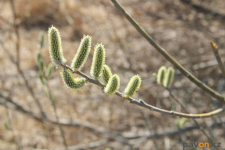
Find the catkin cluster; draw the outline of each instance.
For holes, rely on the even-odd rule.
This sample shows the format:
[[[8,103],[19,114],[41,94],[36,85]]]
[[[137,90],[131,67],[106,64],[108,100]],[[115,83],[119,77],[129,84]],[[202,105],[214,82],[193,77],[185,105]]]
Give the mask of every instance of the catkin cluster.
[[[157,76],[157,83],[160,84],[161,84],[165,87],[170,87],[172,84],[174,76],[175,71],[174,70],[172,67],[169,67],[167,70],[165,66],[161,66],[158,71]]]
[[[118,90],[120,86],[120,77],[116,74],[112,74],[110,67],[105,64],[105,61],[106,57],[104,45],[100,44],[98,44],[94,47],[94,51],[93,58],[90,73],[92,77],[96,80],[102,79],[105,86],[103,92],[109,95],[115,94]],[[74,78],[72,73],[78,71],[82,68],[86,61],[91,49],[91,42],[92,38],[88,35],[84,35],[84,36],[81,41],[77,51],[71,64],[71,69],[62,67],[60,73],[64,83],[67,87],[74,90],[79,89],[84,86],[87,81],[87,79],[83,78]],[[65,62],[61,45],[61,40],[59,32],[56,28],[52,26],[49,30],[49,51],[52,63],[57,67],[60,66],[58,63],[64,64]],[[132,96],[133,94],[139,90],[141,83],[141,79],[138,75],[134,75],[130,80],[127,86],[124,91],[123,96],[124,98],[128,98]]]

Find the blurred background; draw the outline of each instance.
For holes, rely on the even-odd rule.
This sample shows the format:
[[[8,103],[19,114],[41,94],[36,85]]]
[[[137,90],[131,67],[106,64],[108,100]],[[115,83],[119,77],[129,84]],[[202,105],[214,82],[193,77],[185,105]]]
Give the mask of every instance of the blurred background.
[[[131,77],[138,73],[143,81],[140,89],[133,98],[142,99],[154,106],[168,110],[184,112],[181,106],[174,101],[169,93],[164,87],[157,85],[156,80],[151,76],[163,65],[168,67],[172,65],[167,61],[144,39],[109,0],[0,0],[0,150],[7,150],[25,149],[29,150],[52,149],[64,149],[65,145],[72,149],[120,150],[178,150],[183,149],[183,143],[200,142],[210,141],[192,119],[186,119],[159,113],[133,105],[119,97],[114,95],[110,96],[103,94],[100,88],[89,83],[83,88],[78,91],[72,91],[64,86],[58,70],[52,70],[48,49],[48,28],[53,25],[59,29],[61,36],[64,56],[67,60],[67,64],[70,64],[84,34],[92,36],[92,50],[82,70],[85,74],[89,75],[92,59],[94,46],[98,43],[102,43],[106,49],[106,62],[110,67],[113,73],[117,73],[121,79],[121,86],[119,90],[123,91]],[[213,41],[218,45],[221,58],[225,57],[225,0],[120,0],[121,4],[152,37],[187,69],[203,82],[224,96],[225,81],[219,68],[209,41]],[[204,92],[176,70],[176,74],[171,89],[172,93],[180,100],[190,113],[202,113],[214,110],[222,106],[220,102]],[[214,142],[221,143],[221,149],[225,149],[225,114],[221,114],[210,118],[196,120]],[[60,128],[57,124],[57,118],[52,104],[56,106]],[[44,45],[40,46],[40,33],[44,38]],[[45,112],[47,119],[40,113],[40,108]],[[65,138],[63,143],[62,136],[62,130]],[[39,57],[37,62],[37,53]]]

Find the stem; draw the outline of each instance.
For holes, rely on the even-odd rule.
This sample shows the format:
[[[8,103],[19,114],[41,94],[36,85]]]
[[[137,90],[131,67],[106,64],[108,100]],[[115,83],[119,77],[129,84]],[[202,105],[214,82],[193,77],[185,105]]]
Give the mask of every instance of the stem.
[[[212,41],[210,43],[212,47],[214,54],[218,63],[224,77],[225,77],[225,70],[224,65],[221,58],[220,54],[219,54],[217,45]]]
[[[169,88],[166,88],[166,89],[169,93],[173,100],[175,100],[182,108],[186,113],[190,113],[189,112],[181,102],[181,101],[176,98],[174,94],[173,96],[173,94]],[[209,135],[199,123],[193,118],[192,119],[194,122],[199,128],[202,132],[207,138],[210,142],[211,143],[213,143],[213,140]],[[218,149],[217,147],[216,149]]]
[[[68,144],[67,144],[64,131],[61,125],[60,123],[59,125],[59,117],[57,113],[57,109],[56,104],[51,91],[49,87],[48,83],[46,83],[47,89],[48,87],[49,94],[49,98],[51,102],[52,106],[54,110],[54,114],[56,119],[56,121],[58,125],[62,139],[65,149],[68,150]]]
[[[152,37],[148,34],[147,33],[133,18],[129,15],[120,3],[116,0],[111,0],[114,5],[119,9],[126,18],[136,29],[156,50],[161,54],[170,62],[178,69],[179,69],[181,73],[189,79],[204,91],[209,94],[213,97],[219,100],[224,103],[225,103],[225,97],[224,97],[206,85],[199,80],[193,75],[189,72],[180,64],[170,55],[166,52],[164,48],[162,48],[159,44],[154,41]]]
[[[225,110],[225,106],[216,110],[207,113],[199,114],[190,114],[173,111],[170,111],[153,106],[148,104],[142,100],[137,100],[131,97],[125,99],[130,101],[130,103],[131,103],[148,109],[154,111],[170,115],[173,115],[181,117],[190,118],[204,118],[211,117],[220,113],[224,111]],[[105,85],[99,81],[94,79],[93,79],[85,74],[79,71],[73,71],[73,69],[69,66],[65,64],[60,63],[62,62],[56,62],[62,67],[64,67],[70,70],[75,74],[77,74],[87,79],[88,81],[88,82],[92,83],[101,87],[105,87]],[[122,98],[123,98],[123,94],[121,92],[117,91],[116,94],[118,96]]]

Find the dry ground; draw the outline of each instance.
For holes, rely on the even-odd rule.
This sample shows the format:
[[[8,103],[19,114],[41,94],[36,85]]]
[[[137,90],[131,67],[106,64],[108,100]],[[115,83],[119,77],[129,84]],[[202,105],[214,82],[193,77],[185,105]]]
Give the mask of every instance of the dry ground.
[[[53,115],[53,110],[50,102],[38,77],[38,70],[36,61],[39,33],[43,30],[45,37],[45,44],[41,52],[46,64],[50,63],[48,49],[47,30],[52,25],[56,26],[61,34],[63,51],[69,65],[84,33],[92,36],[92,51],[82,71],[89,75],[93,52],[93,48],[98,42],[106,46],[106,63],[110,66],[113,73],[117,73],[121,79],[121,91],[125,88],[128,81],[134,74],[139,74],[143,80],[143,84],[134,97],[144,99],[147,103],[161,108],[183,112],[182,108],[171,99],[168,92],[162,87],[156,84],[155,79],[152,79],[152,73],[156,72],[161,65],[171,66],[134,28],[108,0],[68,0],[64,1],[56,0],[15,0],[15,5],[18,16],[16,22],[19,23],[21,67],[35,94],[43,106],[45,112],[49,115]],[[209,42],[211,40],[217,43],[221,56],[225,56],[225,17],[210,14],[183,3],[179,0],[120,0],[125,8],[154,39],[185,67],[206,84],[225,96],[224,90],[225,82],[217,64],[208,65],[209,60],[215,62],[215,58]],[[134,105],[114,95],[108,96],[102,93],[100,88],[90,84],[78,91],[71,91],[64,86],[59,74],[59,70],[55,70],[49,81],[49,85],[56,98],[59,117],[74,121],[87,122],[98,128],[116,133],[128,133],[132,134],[145,133],[162,133],[176,129],[176,123],[180,118],[151,111]],[[25,108],[39,114],[39,111],[16,68],[7,55],[6,51],[10,51],[16,59],[16,38],[12,27],[13,19],[10,4],[7,0],[0,0],[0,39],[6,48],[0,47],[0,93],[10,97]],[[18,111],[9,109],[17,142],[25,149],[51,149],[63,147],[58,127],[47,123],[41,123]],[[200,130],[196,129],[170,136],[164,136],[139,142],[137,137],[133,144],[129,145],[114,140],[94,149],[135,149],[146,150],[153,149],[178,150],[182,149],[182,142],[204,142],[208,140]],[[185,77],[178,72],[171,87],[172,91],[184,104],[191,113],[199,113],[211,111],[223,105],[205,93]],[[79,145],[101,140],[107,138],[83,127],[64,127],[66,139],[69,146]],[[16,149],[12,132],[6,129],[4,125],[8,121],[6,108],[0,104],[0,150],[7,150]],[[221,142],[225,150],[225,131],[223,126],[209,128],[210,123],[225,122],[224,113],[211,118],[197,120],[201,123],[205,123],[204,127],[210,135],[217,142]],[[224,0],[193,0],[192,2],[208,8],[225,16],[225,5]],[[190,119],[183,127],[191,126],[195,123]]]

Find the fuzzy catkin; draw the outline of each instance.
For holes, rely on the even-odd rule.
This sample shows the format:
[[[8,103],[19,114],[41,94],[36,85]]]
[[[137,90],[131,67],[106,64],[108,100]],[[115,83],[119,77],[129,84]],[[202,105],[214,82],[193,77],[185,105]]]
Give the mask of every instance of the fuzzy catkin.
[[[166,71],[166,67],[165,66],[161,66],[158,71],[157,76],[157,83],[159,84],[163,84],[164,79],[165,77]]]
[[[133,94],[139,90],[141,83],[141,77],[140,79],[139,75],[136,75],[132,77],[129,82],[127,86],[124,91],[123,97],[128,98],[132,96],[133,96]]]
[[[108,65],[104,65],[103,72],[102,73],[102,77],[104,84],[107,84],[109,80],[112,75],[112,73]]]
[[[76,55],[75,55],[73,60],[71,64],[71,66],[76,72],[76,70],[80,70],[83,66],[86,61],[91,49],[91,40],[92,40],[91,36],[87,35],[85,37],[85,34],[81,41],[78,49]]]
[[[72,74],[72,71],[66,68],[63,68],[60,73],[64,83],[67,87],[73,90],[75,90],[79,89],[84,86],[87,81],[87,79],[83,78],[74,78]]]
[[[60,66],[57,63],[57,61],[61,63],[64,63],[66,61],[63,56],[63,53],[61,43],[61,39],[60,34],[57,28],[56,28],[52,26],[53,27],[49,28],[48,33],[49,49],[50,57],[53,64],[57,69]]]
[[[103,69],[105,62],[105,49],[103,45],[101,44],[97,44],[94,49],[94,52],[92,64],[90,73],[93,78],[97,80],[99,79],[102,74]]]
[[[108,82],[108,83],[104,89],[104,92],[108,94],[109,95],[115,94],[118,90],[120,86],[120,79],[118,75],[116,74],[115,74],[112,76],[111,77]]]
[[[163,82],[163,86],[166,87],[170,87],[172,84],[174,76],[175,71],[174,70],[172,67],[169,67],[166,72],[165,77]]]

